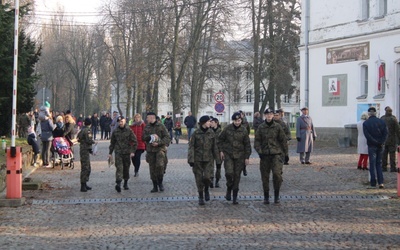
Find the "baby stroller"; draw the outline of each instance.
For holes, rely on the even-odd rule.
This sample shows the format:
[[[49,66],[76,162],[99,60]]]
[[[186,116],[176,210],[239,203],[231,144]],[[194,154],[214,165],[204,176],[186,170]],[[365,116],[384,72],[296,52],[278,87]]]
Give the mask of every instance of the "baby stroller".
[[[52,143],[53,155],[53,169],[55,165],[59,163],[63,170],[64,166],[68,166],[72,169],[74,168],[73,155],[69,141],[66,138],[62,137],[58,137],[54,138]]]

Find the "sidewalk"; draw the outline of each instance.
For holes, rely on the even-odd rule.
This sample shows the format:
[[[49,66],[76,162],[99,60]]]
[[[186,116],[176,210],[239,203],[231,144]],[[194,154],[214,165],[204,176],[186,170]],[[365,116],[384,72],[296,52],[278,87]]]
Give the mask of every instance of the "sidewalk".
[[[397,173],[384,173],[386,189],[367,189],[368,172],[355,169],[358,158],[355,148],[338,148],[316,141],[316,149],[311,158],[312,165],[298,165],[298,156],[293,145],[290,146],[290,165],[284,166],[283,183],[281,193],[281,205],[262,205],[262,187],[257,158],[254,150],[248,168],[248,176],[241,178],[239,206],[222,199],[225,192],[225,178],[221,179],[221,188],[211,190],[211,201],[200,207],[197,203],[197,194],[193,173],[187,163],[187,141],[181,140],[180,144],[171,144],[168,152],[169,160],[163,193],[149,193],[152,187],[147,164],[143,158],[139,177],[131,177],[129,190],[118,193],[114,190],[115,168],[110,169],[107,164],[108,142],[99,141],[99,155],[92,157],[92,172],[89,184],[94,189],[86,193],[80,192],[79,175],[80,171],[79,156],[76,157],[75,169],[39,169],[29,177],[44,182],[44,190],[22,192],[28,204],[20,208],[1,208],[0,242],[5,249],[73,249],[77,248],[98,249],[205,249],[321,249],[340,248],[400,249],[400,201],[396,198]]]

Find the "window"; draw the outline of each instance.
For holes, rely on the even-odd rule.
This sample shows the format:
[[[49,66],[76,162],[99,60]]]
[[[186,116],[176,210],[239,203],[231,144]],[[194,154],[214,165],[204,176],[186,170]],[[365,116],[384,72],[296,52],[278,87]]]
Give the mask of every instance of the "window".
[[[382,93],[380,94],[385,94],[386,86],[386,67],[385,63],[381,62],[381,64],[382,65],[378,66],[378,92]]]
[[[246,102],[248,103],[252,103],[252,90],[246,90]]]
[[[168,111],[167,114],[168,115],[172,116],[173,112],[172,111]]]
[[[233,95],[233,100],[236,104],[237,103],[240,101],[240,91],[239,89],[235,89]]]
[[[387,0],[378,0],[378,16],[381,17],[385,16],[387,13]]]
[[[246,74],[246,79],[248,80],[252,80],[252,72],[251,71],[247,71]]]
[[[369,16],[370,8],[370,0],[362,0],[362,20],[366,20],[369,19],[370,15]]]
[[[266,91],[262,90],[260,92],[260,102],[263,102],[266,96],[265,92]]]
[[[290,101],[289,97],[286,93],[284,96],[283,94],[283,102],[285,103],[289,103]]]
[[[207,72],[207,78],[212,78],[212,72],[213,71],[209,70]]]
[[[213,102],[213,91],[212,90],[208,90],[206,96],[206,102],[211,103],[209,102]]]
[[[368,95],[368,66],[366,65],[362,65],[361,68],[361,95]]]
[[[171,100],[171,90],[169,87],[167,90],[167,102],[170,102]]]

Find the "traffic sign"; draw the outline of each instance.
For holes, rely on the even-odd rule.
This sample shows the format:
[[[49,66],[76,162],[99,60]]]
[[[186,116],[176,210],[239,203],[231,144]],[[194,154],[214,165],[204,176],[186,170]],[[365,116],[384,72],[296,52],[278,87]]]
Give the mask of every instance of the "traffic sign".
[[[217,103],[224,102],[224,94],[221,92],[217,92],[214,96],[214,98]]]
[[[219,102],[218,101],[215,105],[215,111],[218,113],[222,113],[224,111],[225,107],[223,103]]]

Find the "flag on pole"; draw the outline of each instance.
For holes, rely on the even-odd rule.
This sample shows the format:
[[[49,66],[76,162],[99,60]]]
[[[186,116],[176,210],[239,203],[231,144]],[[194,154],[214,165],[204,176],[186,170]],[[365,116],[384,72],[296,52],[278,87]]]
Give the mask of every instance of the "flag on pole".
[[[381,61],[379,57],[378,66],[378,91],[381,91],[382,87],[382,84],[385,84],[385,64],[382,62]]]

